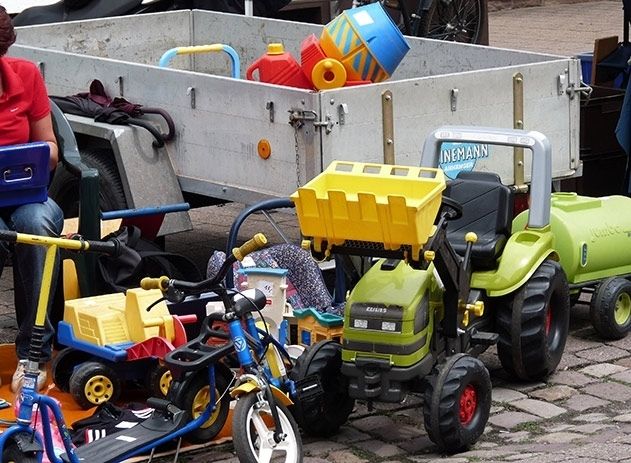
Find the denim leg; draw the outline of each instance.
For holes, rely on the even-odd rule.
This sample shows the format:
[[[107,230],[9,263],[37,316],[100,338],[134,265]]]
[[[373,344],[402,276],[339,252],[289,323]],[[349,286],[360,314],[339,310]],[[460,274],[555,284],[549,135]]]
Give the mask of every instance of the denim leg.
[[[47,247],[27,244],[16,244],[14,252],[13,265],[17,267],[19,278],[16,278],[16,286],[15,291],[22,291],[24,299],[24,305],[16,308],[16,317],[18,324],[18,333],[15,341],[17,356],[20,360],[28,357],[31,332],[35,319]],[[9,227],[17,232],[45,236],[59,236],[63,226],[63,213],[57,204],[50,198],[44,203],[33,203],[20,206],[11,214]],[[51,358],[52,342],[54,330],[47,316],[44,339],[44,344],[41,361],[47,361]],[[53,278],[53,290],[58,272],[60,259],[58,253],[56,257]],[[49,297],[48,311],[50,308],[53,296],[52,291]]]

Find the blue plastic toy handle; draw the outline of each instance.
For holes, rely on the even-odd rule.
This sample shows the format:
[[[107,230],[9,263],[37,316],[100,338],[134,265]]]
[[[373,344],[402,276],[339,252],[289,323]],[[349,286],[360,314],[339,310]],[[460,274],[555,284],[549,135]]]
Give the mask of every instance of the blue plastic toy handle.
[[[222,44],[212,44],[208,45],[204,45],[184,47],[178,47],[170,49],[163,54],[159,61],[159,67],[168,67],[171,61],[178,55],[217,52],[225,52],[230,57],[232,65],[232,73],[231,77],[238,79],[240,78],[240,60],[236,51],[228,45]]]

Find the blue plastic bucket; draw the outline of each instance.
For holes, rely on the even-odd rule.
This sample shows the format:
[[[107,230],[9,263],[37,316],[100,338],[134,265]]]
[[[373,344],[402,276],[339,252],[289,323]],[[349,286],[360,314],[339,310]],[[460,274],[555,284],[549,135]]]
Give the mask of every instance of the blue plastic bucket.
[[[361,7],[347,10],[325,26],[320,40],[320,44],[327,56],[341,61],[346,68],[351,80],[369,80],[373,82],[379,82],[389,77],[394,71],[410,48],[402,34],[380,3],[373,3]]]

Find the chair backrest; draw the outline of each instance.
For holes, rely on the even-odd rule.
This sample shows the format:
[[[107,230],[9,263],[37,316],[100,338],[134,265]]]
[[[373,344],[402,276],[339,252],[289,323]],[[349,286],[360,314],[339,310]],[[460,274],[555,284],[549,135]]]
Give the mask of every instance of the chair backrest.
[[[463,207],[463,217],[448,222],[447,237],[454,250],[460,255],[464,255],[466,248],[465,236],[467,232],[475,232],[479,238],[473,246],[471,254],[471,262],[474,267],[481,270],[494,268],[511,233],[511,225],[513,214],[513,194],[510,188],[502,184],[498,175],[494,173],[478,172],[461,172],[456,179],[448,184],[445,194],[460,203]]]

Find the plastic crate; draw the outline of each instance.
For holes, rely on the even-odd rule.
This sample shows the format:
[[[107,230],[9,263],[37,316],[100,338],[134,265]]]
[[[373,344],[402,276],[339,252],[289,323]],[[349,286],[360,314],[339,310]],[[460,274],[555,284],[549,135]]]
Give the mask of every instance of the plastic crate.
[[[47,190],[50,172],[49,167],[50,148],[46,142],[34,142],[25,144],[4,146],[0,148],[0,207],[15,206],[31,203],[47,201]]]
[[[431,232],[435,218],[441,203],[441,193],[445,187],[444,174],[440,169],[335,161],[323,172],[297,191],[291,197],[295,204],[302,234],[313,238],[316,250],[322,250],[322,242],[326,241],[328,246],[342,244],[347,240],[352,240],[382,243],[385,249],[397,250],[403,245],[411,245],[415,256],[426,242]]]
[[[583,80],[587,84],[591,84],[591,79],[593,56],[593,52],[583,52],[585,53],[580,53],[575,56],[580,60]]]

